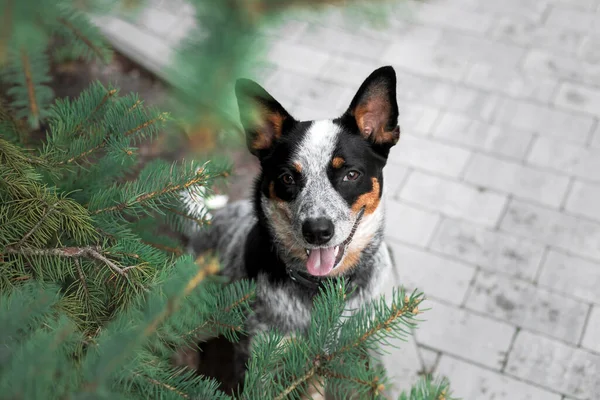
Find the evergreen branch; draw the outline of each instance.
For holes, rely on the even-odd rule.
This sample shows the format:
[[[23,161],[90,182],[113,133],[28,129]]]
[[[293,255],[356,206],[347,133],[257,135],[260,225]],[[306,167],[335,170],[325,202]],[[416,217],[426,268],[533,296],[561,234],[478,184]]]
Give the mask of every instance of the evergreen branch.
[[[192,221],[196,223],[200,226],[206,225],[204,224],[210,225],[210,219],[202,218],[197,218],[186,213],[180,211],[173,208],[167,208],[166,210],[184,218]]]
[[[101,143],[94,147],[86,150],[66,160],[57,163],[57,165],[63,165],[68,164],[87,156],[98,150],[103,148],[107,145],[108,141],[104,139]],[[147,121],[141,124],[136,127],[131,129],[123,134],[123,136],[129,136],[158,122],[163,122],[167,120],[166,115],[167,117],[168,113],[164,112],[157,117]]]
[[[3,11],[2,22],[3,20],[2,27],[0,31],[0,65],[4,62],[8,47],[8,43],[10,39],[12,27],[13,17],[13,0],[6,0],[6,4]]]
[[[69,29],[75,36],[89,47],[96,55],[101,60],[105,58],[105,57],[101,50],[96,46],[72,24],[64,18],[58,18],[59,22]]]
[[[174,393],[175,393],[183,398],[189,398],[189,396],[183,392],[172,386],[149,377],[141,375],[141,374],[134,372],[134,375],[141,377],[151,383],[164,388]]]
[[[74,261],[79,277],[80,281],[85,292],[87,297],[89,297],[89,290],[87,284],[85,280],[85,277],[78,258],[75,258]]]
[[[198,271],[187,284],[184,290],[183,296],[189,295],[207,276],[216,274],[219,270],[218,259],[213,258],[206,264],[203,259],[200,263],[202,267]],[[176,305],[173,299],[168,299],[166,308],[156,316],[145,329],[143,335],[148,336],[153,333],[164,320],[176,311]]]
[[[318,356],[312,368],[309,370],[302,376],[290,383],[290,385],[282,391],[279,395],[275,397],[275,400],[282,400],[286,398],[286,397],[300,386],[308,381],[317,374],[319,367],[320,362]]]
[[[374,326],[353,342],[341,348],[337,351],[326,356],[327,361],[330,361],[339,355],[359,346],[383,330],[390,331],[394,322],[395,322],[408,314],[415,315],[419,313],[418,306],[422,300],[420,297],[416,302],[410,302],[407,296],[405,299],[405,304],[399,309],[397,309],[395,304],[392,304],[392,314],[385,320],[379,323]]]
[[[21,60],[24,74],[25,78],[25,82],[30,106],[30,110],[35,120],[39,122],[39,110],[35,94],[35,86],[33,82],[31,67],[28,57],[24,50],[21,50]]]
[[[143,203],[158,197],[185,189],[197,184],[206,180],[206,176],[202,175],[202,171],[199,171],[194,178],[182,184],[171,184],[164,188],[164,189],[140,195],[130,202],[126,202],[94,211],[90,214],[95,215],[100,214],[105,212],[120,211],[135,204]],[[225,174],[225,173],[215,175],[215,177]]]
[[[119,275],[126,277],[127,273],[113,262],[105,257],[99,252],[100,248],[91,246],[83,247],[71,247],[42,249],[37,249],[7,246],[4,251],[8,254],[14,254],[26,256],[50,256],[67,258],[86,257],[95,259],[102,262]]]
[[[125,136],[129,136],[158,122],[166,122],[168,113],[164,112],[157,117],[147,121],[131,129],[124,134]],[[131,110],[135,109],[134,108],[133,106]]]
[[[96,114],[108,100],[110,98],[119,92],[118,91],[117,89],[111,89],[107,91],[107,92],[101,100],[96,106],[89,114],[86,118],[86,119],[81,121],[74,129],[73,132],[75,133],[79,131],[83,126],[85,124],[96,115]]]
[[[382,392],[386,389],[383,384],[379,383],[379,378],[376,376],[372,382],[361,379],[356,377],[348,376],[342,374],[338,372],[332,371],[326,368],[321,368],[318,374],[327,378],[332,378],[336,379],[349,381],[354,382],[367,387],[371,388],[374,394],[379,394],[377,393]]]
[[[142,243],[146,244],[160,250],[175,254],[176,256],[180,256],[184,254],[184,250],[180,249],[182,248],[172,247],[156,243],[146,241],[142,240]]]
[[[37,223],[32,227],[30,231],[26,233],[23,237],[15,246],[17,247],[21,247],[26,240],[38,229],[50,214],[54,212],[56,207],[60,204],[58,202],[50,206],[48,206],[44,213]]]

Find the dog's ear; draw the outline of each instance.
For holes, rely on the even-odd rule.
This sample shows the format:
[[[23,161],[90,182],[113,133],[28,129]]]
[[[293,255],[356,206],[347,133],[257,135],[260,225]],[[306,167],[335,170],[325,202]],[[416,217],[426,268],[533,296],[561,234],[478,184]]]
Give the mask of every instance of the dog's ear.
[[[282,136],[284,125],[294,121],[290,115],[267,91],[254,81],[246,79],[238,79],[235,86],[235,90],[240,114],[240,118],[246,132],[247,147],[253,155],[259,156],[262,151],[267,150]]]
[[[398,124],[398,108],[396,96],[396,75],[392,66],[384,66],[371,73],[362,84],[346,112],[345,116],[354,118],[361,135],[366,139],[388,150],[399,141],[400,131]]]

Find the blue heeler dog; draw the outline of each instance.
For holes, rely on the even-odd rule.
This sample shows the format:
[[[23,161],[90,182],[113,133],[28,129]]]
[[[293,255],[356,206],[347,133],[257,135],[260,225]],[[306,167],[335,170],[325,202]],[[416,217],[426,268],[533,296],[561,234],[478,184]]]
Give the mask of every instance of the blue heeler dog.
[[[236,91],[242,123],[246,132],[248,149],[260,160],[261,172],[255,182],[253,199],[230,204],[214,213],[211,227],[192,238],[190,244],[196,254],[213,249],[219,255],[224,274],[234,279],[247,278],[256,280],[257,290],[253,316],[249,317],[247,329],[251,336],[267,328],[275,328],[285,334],[305,330],[309,325],[312,301],[322,280],[328,277],[344,277],[353,292],[348,298],[348,308],[356,308],[379,294],[380,285],[386,280],[392,263],[387,247],[383,243],[384,222],[383,187],[383,171],[390,149],[399,141],[398,110],[396,95],[396,77],[394,68],[387,66],[375,70],[363,83],[344,114],[337,119],[314,121],[297,121],[257,83],[244,79],[237,80]]]

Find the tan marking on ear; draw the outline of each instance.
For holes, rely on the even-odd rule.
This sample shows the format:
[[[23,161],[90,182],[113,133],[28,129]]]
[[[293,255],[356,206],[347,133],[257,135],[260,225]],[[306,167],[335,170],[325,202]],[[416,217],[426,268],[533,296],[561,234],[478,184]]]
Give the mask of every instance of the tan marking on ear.
[[[365,210],[365,215],[369,215],[375,211],[379,205],[380,201],[380,185],[376,177],[372,177],[372,190],[359,196],[355,203],[352,206],[352,212],[358,213],[364,206]]]
[[[400,129],[397,125],[391,132],[386,130],[387,117],[390,112],[390,105],[387,101],[374,99],[356,107],[353,113],[362,136],[366,139],[370,139],[377,144],[389,143],[387,144],[395,145],[399,139]]]
[[[334,157],[332,160],[332,166],[337,169],[342,167],[344,165],[345,161],[342,157]]]
[[[303,169],[302,165],[298,162],[294,162],[293,165],[294,169],[299,173],[301,173]]]
[[[262,108],[261,113],[261,117],[256,124],[256,134],[252,144],[252,149],[256,151],[268,149],[272,146],[274,141],[280,138],[282,134],[282,129],[283,123],[286,117],[278,113],[274,113]]]

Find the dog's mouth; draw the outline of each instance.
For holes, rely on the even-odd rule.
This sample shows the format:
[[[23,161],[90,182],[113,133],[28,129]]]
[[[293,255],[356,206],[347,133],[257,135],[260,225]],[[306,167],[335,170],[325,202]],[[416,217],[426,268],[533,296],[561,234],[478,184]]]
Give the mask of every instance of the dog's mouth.
[[[306,249],[306,251],[308,258],[306,265],[308,273],[314,276],[323,276],[327,275],[337,267],[344,256],[346,248],[352,240],[364,213],[364,208],[359,211],[359,213],[349,235],[346,240],[337,246],[320,248]]]

